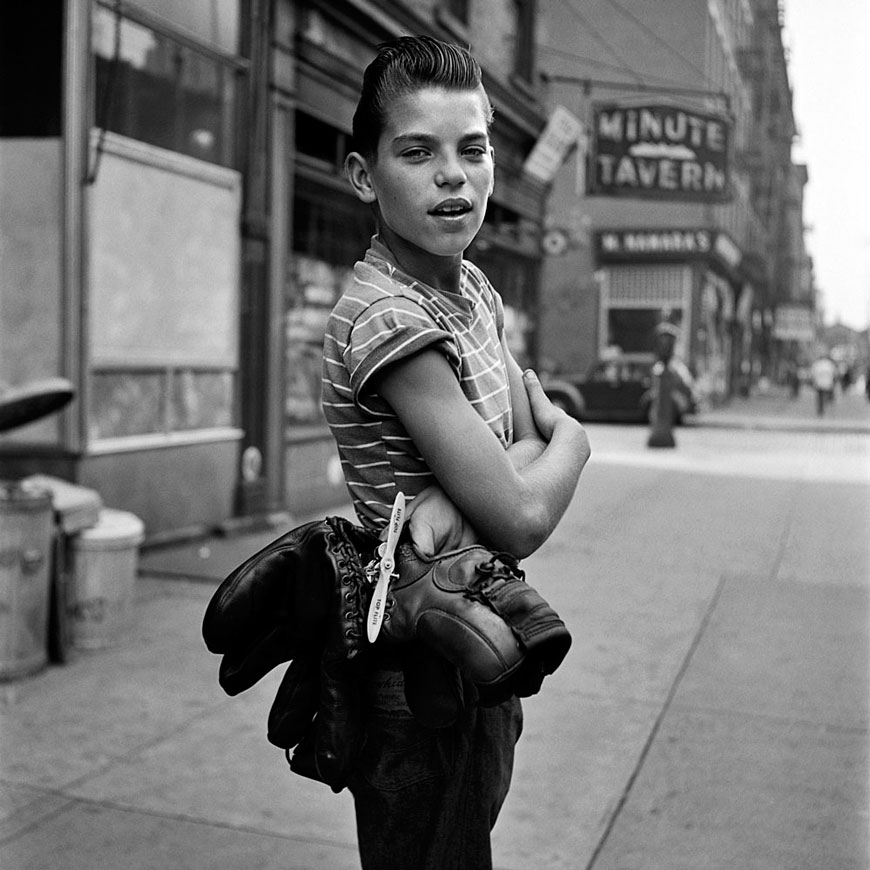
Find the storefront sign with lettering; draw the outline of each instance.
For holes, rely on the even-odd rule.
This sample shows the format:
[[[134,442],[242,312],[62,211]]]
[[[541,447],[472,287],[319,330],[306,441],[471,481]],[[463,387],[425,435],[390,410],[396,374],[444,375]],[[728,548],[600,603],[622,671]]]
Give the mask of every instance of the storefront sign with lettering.
[[[709,254],[713,247],[713,233],[704,229],[668,229],[666,230],[618,230],[602,231],[597,234],[597,251],[600,261],[619,260],[634,258],[653,259],[663,256],[685,259]]]
[[[815,327],[812,310],[806,306],[790,305],[779,305],[775,310],[775,319],[773,333],[775,338],[782,340],[788,340],[811,343],[815,338]]]
[[[593,143],[588,183],[590,195],[601,195],[697,201],[724,201],[730,197],[729,168],[730,123],[721,116],[668,105],[627,106],[608,104],[594,107]]]

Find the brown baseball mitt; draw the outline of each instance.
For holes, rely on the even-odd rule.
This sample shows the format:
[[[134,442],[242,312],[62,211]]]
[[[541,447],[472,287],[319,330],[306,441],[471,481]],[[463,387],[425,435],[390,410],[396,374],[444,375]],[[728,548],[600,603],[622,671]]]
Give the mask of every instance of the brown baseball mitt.
[[[377,537],[342,518],[331,517],[293,529],[245,561],[222,582],[209,603],[203,622],[203,636],[209,650],[222,656],[218,682],[230,696],[248,689],[279,664],[290,662],[268,716],[268,740],[292,753],[292,770],[327,783],[337,792],[346,784],[363,737],[360,709],[361,669],[366,668],[373,648],[366,638],[366,617],[377,572]],[[572,639],[560,617],[526,581],[514,558],[476,545],[429,558],[421,557],[409,542],[399,545],[381,633],[375,645],[401,645],[406,697],[410,709],[427,727],[452,724],[466,699],[460,674],[476,687],[480,704],[493,705],[513,695],[524,697],[538,693],[545,676],[554,672],[566,655]]]
[[[482,705],[495,705],[513,695],[525,698],[538,692],[545,677],[556,670],[572,645],[569,631],[554,610],[526,581],[516,559],[505,553],[496,553],[478,544],[428,558],[421,556],[410,543],[399,546],[396,559],[397,576],[391,583],[382,635],[387,642],[401,643],[417,639],[456,666],[477,688]]]

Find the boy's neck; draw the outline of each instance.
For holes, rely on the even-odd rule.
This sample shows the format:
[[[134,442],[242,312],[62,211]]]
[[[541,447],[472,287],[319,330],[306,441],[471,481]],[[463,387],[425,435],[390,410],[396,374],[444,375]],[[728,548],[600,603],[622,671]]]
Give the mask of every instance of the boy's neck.
[[[462,254],[446,257],[439,257],[409,243],[385,227],[380,227],[379,234],[382,241],[392,253],[398,266],[409,276],[440,292],[456,294],[460,294]]]

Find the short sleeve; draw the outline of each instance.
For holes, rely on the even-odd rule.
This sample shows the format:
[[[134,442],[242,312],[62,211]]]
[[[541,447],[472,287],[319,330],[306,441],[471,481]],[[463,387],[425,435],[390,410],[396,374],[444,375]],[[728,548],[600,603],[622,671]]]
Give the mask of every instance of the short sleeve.
[[[367,385],[375,375],[394,363],[410,357],[428,347],[436,344],[458,374],[462,363],[452,335],[438,325],[420,305],[404,297],[391,297],[373,303],[362,311],[353,323],[344,352],[344,363],[350,375],[350,384],[354,401],[362,405]]]
[[[493,314],[495,319],[497,334],[500,341],[504,332],[504,310],[502,300],[500,296],[492,287],[492,294]]]

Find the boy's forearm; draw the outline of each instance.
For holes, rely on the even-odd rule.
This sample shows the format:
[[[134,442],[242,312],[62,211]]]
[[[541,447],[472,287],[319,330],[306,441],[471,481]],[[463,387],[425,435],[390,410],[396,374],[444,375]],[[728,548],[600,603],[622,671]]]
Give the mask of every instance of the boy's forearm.
[[[566,418],[565,422],[557,424],[552,437],[536,459],[520,470],[521,477],[539,494],[547,513],[554,517],[553,526],[558,522],[573,497],[583,468],[590,455],[588,440],[582,428],[573,421]]]
[[[498,543],[522,559],[538,549],[553,532],[573,498],[580,475],[590,453],[588,441],[582,428],[576,422],[566,418],[565,422],[557,424],[549,443],[539,442],[539,455],[522,467],[515,466],[522,481],[524,491],[519,510],[524,519],[518,528],[514,528],[511,538]],[[534,448],[530,444],[517,452],[517,459],[527,458]],[[512,534],[505,528],[505,535]]]

